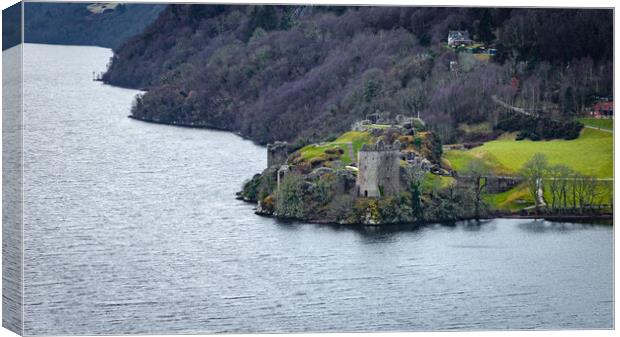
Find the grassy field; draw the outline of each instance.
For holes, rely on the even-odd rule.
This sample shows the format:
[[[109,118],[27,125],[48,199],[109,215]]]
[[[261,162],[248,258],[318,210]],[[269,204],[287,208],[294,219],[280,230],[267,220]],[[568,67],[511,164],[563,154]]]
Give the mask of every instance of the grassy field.
[[[507,191],[496,194],[490,194],[485,196],[485,201],[495,209],[510,211],[514,212],[529,206],[533,206],[534,202],[532,197],[527,188],[524,184],[521,184]],[[599,181],[596,191],[595,203],[599,204],[610,204],[613,197],[613,181]],[[551,189],[549,186],[550,182],[545,182],[544,194],[544,198],[547,203],[551,204],[552,200]]]
[[[490,194],[485,196],[485,201],[495,209],[505,210],[513,212],[535,204],[526,186],[522,184],[511,189],[501,193],[495,194]]]
[[[364,131],[348,131],[332,141],[316,144],[311,144],[304,147],[299,150],[301,157],[305,160],[309,161],[315,158],[321,159],[322,156],[325,159],[330,156],[325,151],[334,148],[339,148],[343,150],[343,154],[338,159],[342,161],[345,165],[351,164],[355,158],[350,158],[348,143],[352,144],[353,156],[356,156],[363,144],[374,144],[379,138],[372,135],[370,129],[379,129],[384,131],[393,126],[389,124],[369,124]],[[415,130],[423,130],[423,124],[418,120],[413,122]],[[417,136],[423,139],[427,136],[428,132],[424,131],[418,131]],[[414,140],[413,136],[402,136],[400,140],[404,137],[409,139],[409,143]]]
[[[446,151],[444,155],[448,162],[451,168],[457,171],[462,171],[466,170],[470,161],[474,158],[479,158],[483,160],[488,167],[492,168],[493,174],[498,175],[510,175],[514,173],[514,170],[501,163],[493,154],[485,152],[478,152],[474,153],[469,151],[449,150],[451,151]]]
[[[536,153],[544,153],[551,164],[564,164],[582,173],[594,175],[599,178],[613,178],[613,134],[607,132],[590,129],[584,129],[578,139],[570,140],[532,141],[528,140],[516,141],[514,134],[508,134],[503,137],[467,151],[451,150],[446,152],[444,156],[449,162],[452,168],[458,171],[466,169],[469,162],[472,158],[481,158],[493,169],[494,174],[507,175],[517,173],[521,166]],[[519,185],[507,191],[498,194],[486,195],[486,201],[495,209],[514,211],[533,205],[533,201],[524,185]],[[600,196],[603,200],[609,200],[612,193],[611,189],[601,187]],[[545,199],[550,200],[548,193],[549,189],[545,189]],[[597,121],[609,123],[604,120],[594,120]]]
[[[613,130],[613,119],[607,119],[585,118],[580,118],[579,121],[584,124],[584,125],[603,129],[608,130]]]
[[[341,157],[342,162],[347,165],[352,163],[352,158],[349,157],[348,148],[348,143],[352,143],[353,153],[356,154],[364,143],[372,143],[372,137],[369,132],[359,131],[350,131],[343,134],[338,138],[331,142],[320,144],[312,144],[305,147],[300,150],[302,157],[307,160],[323,155],[327,149],[338,147],[342,149],[344,153]]]
[[[521,167],[526,162],[536,153],[544,153],[551,164],[564,164],[584,174],[590,174],[600,178],[608,178],[613,177],[613,134],[606,132],[590,129],[584,129],[578,139],[570,140],[532,141],[528,140],[516,141],[513,135],[508,135],[502,138],[488,142],[481,146],[465,151],[452,150],[446,151],[445,155],[452,167],[458,171],[466,168],[469,161],[475,157],[482,158],[492,167],[497,174],[505,174],[516,173]]]
[[[455,183],[457,181],[452,177],[440,176],[428,173],[422,180],[421,189],[422,193],[430,193],[434,189],[442,189],[447,187]]]

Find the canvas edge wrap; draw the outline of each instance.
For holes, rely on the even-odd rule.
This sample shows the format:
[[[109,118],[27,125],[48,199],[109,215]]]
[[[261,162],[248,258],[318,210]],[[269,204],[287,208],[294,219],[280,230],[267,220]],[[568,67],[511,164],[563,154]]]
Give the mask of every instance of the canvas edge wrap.
[[[2,137],[3,146],[2,157],[2,208],[3,212],[2,227],[2,326],[22,336],[24,330],[23,307],[23,181],[23,59],[23,2],[18,2],[3,11],[3,63]]]

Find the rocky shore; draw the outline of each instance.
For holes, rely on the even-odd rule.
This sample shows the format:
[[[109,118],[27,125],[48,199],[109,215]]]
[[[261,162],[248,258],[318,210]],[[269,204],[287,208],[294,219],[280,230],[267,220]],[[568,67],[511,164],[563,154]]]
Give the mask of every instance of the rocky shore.
[[[477,174],[474,167],[458,173],[442,157],[443,148],[439,138],[418,119],[399,116],[390,123],[377,124],[367,120],[355,123],[349,131],[332,140],[296,149],[286,142],[277,142],[267,145],[267,168],[244,183],[242,189],[237,195],[239,199],[257,204],[256,214],[315,223],[329,223],[353,225],[379,225],[409,223],[417,224],[491,218],[518,218],[547,219],[557,221],[608,221],[611,215],[601,210],[588,210],[578,209],[565,212],[543,208],[527,208],[519,210],[503,210],[493,208],[483,196],[487,194],[495,195],[512,189],[522,183],[522,177],[495,175],[489,172]]]
[[[459,183],[450,170],[441,163],[442,147],[438,137],[431,131],[427,129],[421,120],[399,116],[392,124],[374,124],[370,121],[362,121],[353,125],[352,129],[331,142],[312,144],[299,149],[292,149],[287,143],[279,142],[268,145],[268,168],[245,183],[238,195],[239,199],[257,203],[256,214],[319,223],[378,225],[402,223],[417,223],[437,221],[455,221],[475,217],[475,199],[468,185]]]

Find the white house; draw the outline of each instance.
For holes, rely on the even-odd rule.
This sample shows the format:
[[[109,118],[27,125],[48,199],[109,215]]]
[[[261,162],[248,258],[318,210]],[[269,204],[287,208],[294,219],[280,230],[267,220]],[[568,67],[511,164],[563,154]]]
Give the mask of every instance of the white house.
[[[469,32],[465,30],[463,31],[456,30],[454,31],[449,31],[448,36],[448,45],[452,47],[455,47],[461,45],[471,45],[473,42],[471,38],[469,36]]]

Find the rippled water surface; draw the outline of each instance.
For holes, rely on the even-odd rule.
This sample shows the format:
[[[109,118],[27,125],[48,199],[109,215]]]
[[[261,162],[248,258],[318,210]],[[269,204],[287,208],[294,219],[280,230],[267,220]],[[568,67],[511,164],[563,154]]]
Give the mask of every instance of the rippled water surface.
[[[613,324],[612,227],[513,220],[492,220],[481,225],[431,226],[417,229],[393,228],[377,231],[296,223],[283,223],[254,215],[251,205],[233,199],[242,182],[266,166],[266,150],[230,133],[150,124],[126,118],[136,92],[92,82],[92,71],[103,71],[112,51],[103,48],[36,45],[25,45],[25,109],[25,333],[30,334],[85,334],[227,332],[368,331],[460,329],[512,329],[611,328]]]

